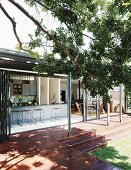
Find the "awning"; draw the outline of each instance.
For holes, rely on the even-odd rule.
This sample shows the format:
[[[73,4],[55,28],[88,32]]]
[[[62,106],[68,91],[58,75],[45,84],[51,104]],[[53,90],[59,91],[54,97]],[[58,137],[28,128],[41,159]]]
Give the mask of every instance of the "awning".
[[[37,64],[42,60],[40,60],[36,58],[31,56],[30,54],[22,52],[15,51],[11,50],[3,49],[0,48],[0,70],[4,70],[9,71],[9,72],[14,74],[18,73],[20,74],[24,74],[39,75],[37,74],[39,73],[34,70],[35,66],[39,65]],[[66,78],[67,76],[68,75],[62,74],[54,74],[54,77]],[[48,76],[47,73],[43,73],[38,76]]]
[[[30,55],[25,53],[14,51],[2,49],[0,49],[0,68],[12,69],[23,70],[33,71],[33,69],[38,63],[38,59],[35,58],[30,56]]]

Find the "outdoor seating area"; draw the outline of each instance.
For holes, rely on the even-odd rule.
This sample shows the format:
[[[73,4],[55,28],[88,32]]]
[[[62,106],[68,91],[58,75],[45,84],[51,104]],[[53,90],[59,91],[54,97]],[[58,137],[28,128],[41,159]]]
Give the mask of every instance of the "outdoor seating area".
[[[66,135],[68,135],[67,130],[67,126],[59,126],[51,128],[42,129],[34,130],[22,133],[13,134],[10,141],[0,144],[0,169],[4,170],[4,168],[10,169],[21,170],[37,168],[47,170],[52,169],[58,169],[63,170],[67,169],[76,170],[76,169],[83,170],[89,169],[94,170],[120,170],[114,166],[94,158],[88,154],[92,150],[97,149],[104,146],[112,140],[118,140],[124,136],[131,132],[131,116],[127,115],[123,115],[123,122],[116,121],[120,119],[118,117],[114,117],[110,123],[110,127],[105,126],[105,119],[96,120],[90,121],[86,123],[81,122],[81,123],[72,124],[72,129],[70,138]]]

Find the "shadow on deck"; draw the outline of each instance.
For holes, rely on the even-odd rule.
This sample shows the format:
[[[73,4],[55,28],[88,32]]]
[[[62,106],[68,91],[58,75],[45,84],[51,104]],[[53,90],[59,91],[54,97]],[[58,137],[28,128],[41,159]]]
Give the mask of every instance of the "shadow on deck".
[[[64,128],[56,127],[57,128],[52,128],[36,130],[28,132],[16,134],[12,135],[11,141],[0,144],[0,170],[30,170],[34,169],[47,170],[76,170],[76,169],[80,170],[84,170],[88,169],[93,170],[118,170],[114,166],[91,157],[88,153],[89,152],[95,149],[101,148],[107,144],[107,141],[104,136],[99,135],[99,136],[96,135],[96,131],[95,129],[87,131],[77,128],[72,128],[72,132],[70,137],[67,137],[67,132]]]

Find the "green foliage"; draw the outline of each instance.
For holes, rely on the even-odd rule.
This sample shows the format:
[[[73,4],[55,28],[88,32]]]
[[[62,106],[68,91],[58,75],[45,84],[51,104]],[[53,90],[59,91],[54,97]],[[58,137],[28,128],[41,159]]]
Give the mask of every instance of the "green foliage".
[[[27,4],[34,8],[39,4],[42,10],[42,12],[49,11],[53,18],[58,20],[58,25],[57,29],[51,30],[45,27],[44,22],[44,18],[40,20],[40,25],[48,31],[52,37],[53,36],[58,43],[52,42],[52,38],[45,34],[38,26],[33,35],[29,35],[31,40],[28,47],[30,51],[31,51],[37,47],[41,47],[43,44],[43,40],[51,41],[53,45],[53,49],[50,54],[46,55],[43,61],[35,68],[39,73],[46,72],[51,76],[55,73],[63,73],[67,74],[71,71],[73,78],[78,78],[83,77],[83,87],[91,91],[92,95],[100,94],[102,96],[109,98],[107,94],[108,90],[117,85],[123,84],[130,89],[131,79],[131,68],[129,64],[131,56],[131,17],[130,13],[131,9],[131,5],[130,0],[116,0],[112,1],[96,0],[43,0],[39,1],[31,0],[24,0]],[[64,49],[58,44],[61,43]],[[91,33],[91,38],[89,38],[89,33]],[[54,57],[59,54],[59,58]]]

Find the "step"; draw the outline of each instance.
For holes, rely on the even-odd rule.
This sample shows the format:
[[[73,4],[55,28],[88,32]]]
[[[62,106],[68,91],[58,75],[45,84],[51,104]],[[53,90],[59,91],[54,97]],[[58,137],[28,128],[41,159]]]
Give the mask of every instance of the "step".
[[[95,138],[96,136],[97,135],[93,136],[91,135],[93,134],[88,134],[90,135],[85,135],[81,137],[75,139],[67,142],[67,146],[72,147],[76,146],[80,144],[85,143]]]
[[[75,140],[74,141],[78,139],[79,137],[90,136],[95,136],[96,134],[96,129],[92,129],[88,131],[85,131],[85,133],[81,133],[77,135],[75,135],[68,137],[63,138],[58,140],[60,142],[67,142],[73,140],[71,141]]]
[[[100,142],[95,145],[89,146],[88,145],[82,148],[81,146],[81,148],[77,148],[81,153],[95,151],[93,150],[99,149],[103,147],[107,146],[107,142],[103,141],[104,142]]]
[[[89,169],[87,165],[86,167],[85,167],[81,170],[86,170],[90,169],[91,170],[121,170],[119,169],[113,165],[100,160],[100,162],[98,162],[94,167],[94,163],[93,165],[90,165]],[[87,169],[87,168],[88,168],[88,169]]]
[[[106,143],[107,145],[107,139],[106,141],[104,136],[96,136],[98,137],[94,138],[91,140],[85,143],[78,145],[72,148],[74,149],[74,148],[81,151],[84,150],[89,150],[97,146],[97,145],[103,143],[101,144],[105,144]]]
[[[78,140],[69,141],[67,144],[67,146],[72,147],[73,147],[87,143],[92,142],[90,141],[98,140],[100,138],[101,139],[105,139],[105,136],[84,136],[83,138],[79,138]]]

